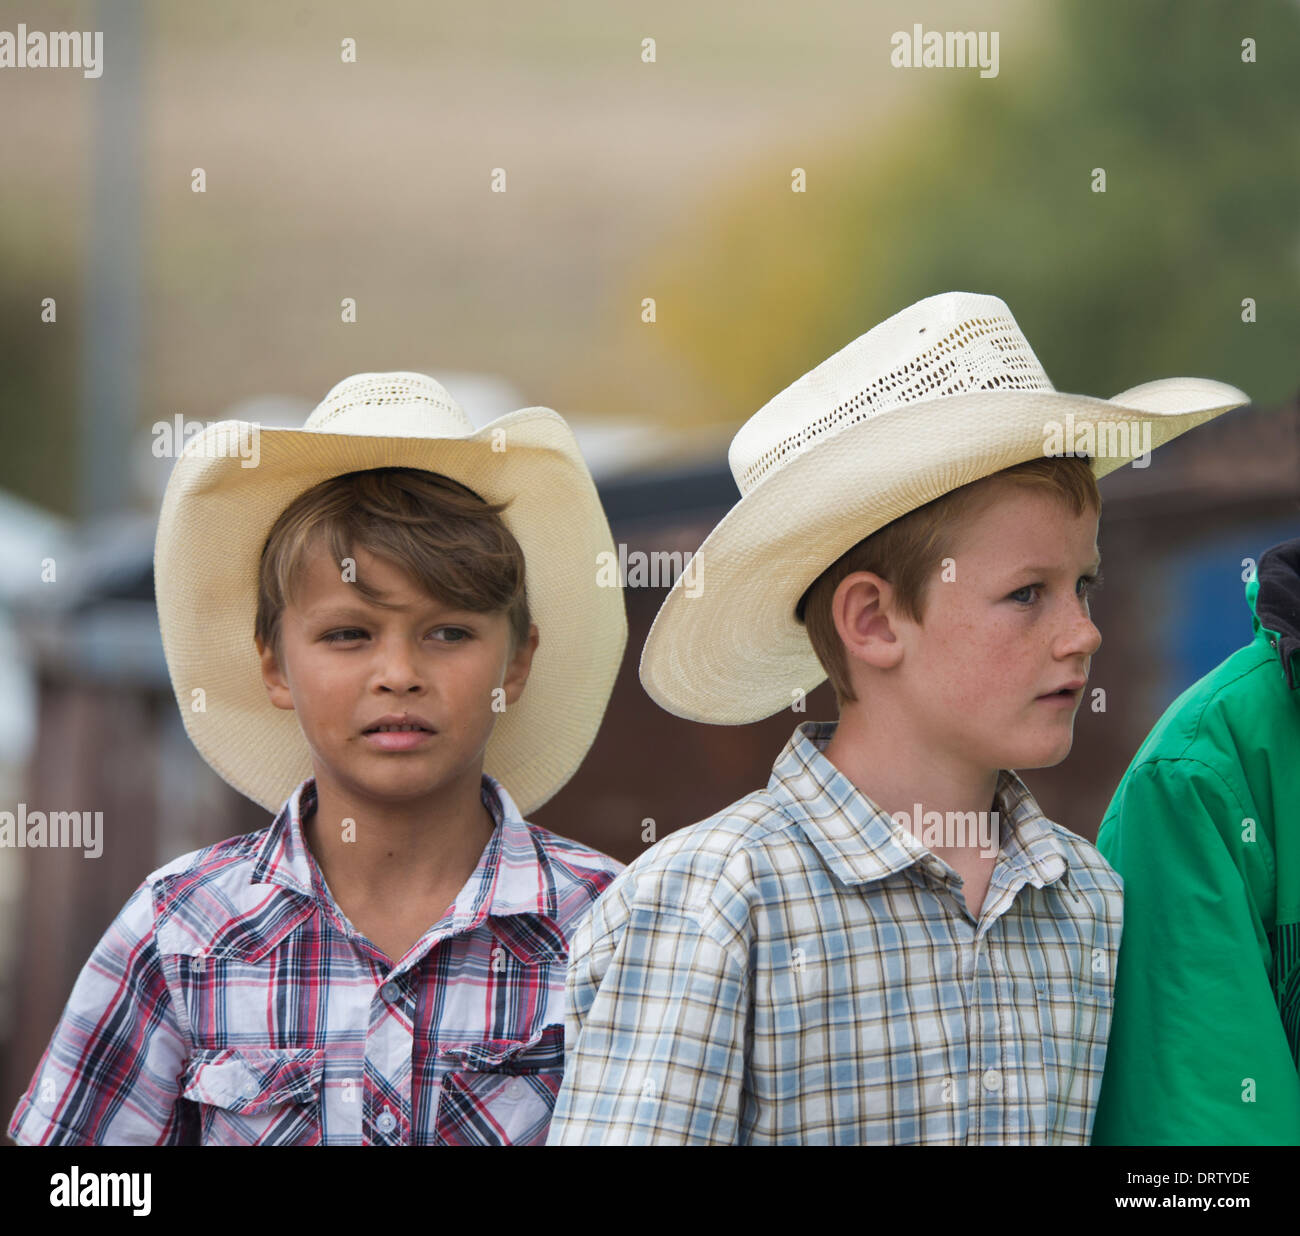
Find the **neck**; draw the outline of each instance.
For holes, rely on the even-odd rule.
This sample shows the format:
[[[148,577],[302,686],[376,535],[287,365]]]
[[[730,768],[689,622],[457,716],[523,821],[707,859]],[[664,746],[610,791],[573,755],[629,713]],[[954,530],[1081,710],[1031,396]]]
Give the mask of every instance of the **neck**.
[[[932,743],[895,715],[888,726],[872,725],[855,702],[843,707],[836,731],[824,753],[829,761],[878,807],[892,816],[901,813],[913,834],[920,836],[921,820],[915,819],[918,803],[922,811],[955,812],[988,812],[996,808],[995,796],[999,770],[976,767],[948,753],[934,751]]]
[[[453,899],[472,873],[495,826],[480,797],[481,771],[473,768],[434,795],[405,801],[378,800],[317,773],[317,808],[303,824],[304,835],[326,881],[337,900],[346,897],[387,902],[393,899],[440,895]]]

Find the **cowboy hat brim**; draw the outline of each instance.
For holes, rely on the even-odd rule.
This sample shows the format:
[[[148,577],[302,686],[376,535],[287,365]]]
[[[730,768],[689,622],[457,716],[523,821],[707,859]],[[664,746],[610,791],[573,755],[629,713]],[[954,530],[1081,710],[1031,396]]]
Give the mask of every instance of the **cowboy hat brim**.
[[[639,673],[646,692],[665,710],[689,720],[726,725],[752,723],[782,710],[818,686],[826,676],[794,609],[816,577],[859,541],[895,519],[956,488],[1044,454],[1049,426],[1069,421],[1080,432],[1086,425],[1150,426],[1150,450],[1224,412],[1250,402],[1237,388],[1211,380],[1176,378],[1142,384],[1108,400],[1051,391],[981,390],[919,401],[867,418],[819,441],[769,475],[733,507],[707,537],[666,598],[643,647]],[[1091,458],[1098,478],[1145,453],[1132,441],[1143,433],[1111,434],[1136,448]]]
[[[239,791],[274,813],[312,769],[311,754],[293,712],[276,709],[267,697],[253,637],[262,548],[275,521],[292,500],[321,481],[349,472],[390,467],[416,468],[449,476],[490,502],[510,501],[502,519],[523,548],[531,613],[540,639],[523,696],[496,720],[483,768],[506,787],[525,815],[547,802],[575,772],[595,739],[621,660],[627,631],[622,589],[598,584],[598,555],[615,550],[608,522],[573,433],[554,410],[532,408],[514,412],[462,437],[376,436],[220,422],[193,439],[177,462],[162,502],[155,551],[155,584],[163,647],[188,736],[215,771]],[[257,431],[256,466],[249,467],[228,444]]]

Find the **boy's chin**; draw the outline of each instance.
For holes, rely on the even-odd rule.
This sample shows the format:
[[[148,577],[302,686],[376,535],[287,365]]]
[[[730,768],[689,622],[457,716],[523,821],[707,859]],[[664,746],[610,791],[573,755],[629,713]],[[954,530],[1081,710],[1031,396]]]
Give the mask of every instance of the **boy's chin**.
[[[329,776],[330,782],[346,792],[379,803],[400,804],[445,792],[447,778],[444,770],[409,763],[401,766],[395,760],[386,767],[349,766],[331,768]],[[318,783],[321,775],[317,772]]]
[[[1023,746],[1018,753],[1021,758],[1007,760],[1000,767],[1011,769],[1038,769],[1054,767],[1064,761],[1072,749],[1073,737],[1072,732],[1062,739],[1048,740]]]

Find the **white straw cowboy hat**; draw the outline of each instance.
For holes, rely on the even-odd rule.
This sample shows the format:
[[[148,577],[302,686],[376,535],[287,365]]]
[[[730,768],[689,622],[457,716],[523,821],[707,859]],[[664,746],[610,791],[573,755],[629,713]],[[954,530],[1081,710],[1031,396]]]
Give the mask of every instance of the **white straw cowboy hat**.
[[[742,498],[714,529],[668,595],[648,635],[640,663],[641,682],[654,701],[681,718],[720,724],[756,722],[788,706],[826,678],[794,609],[817,576],[858,541],[904,514],[956,488],[1031,458],[1070,450],[1090,425],[1110,452],[1091,461],[1098,478],[1143,454],[1142,424],[1149,424],[1152,449],[1221,413],[1250,401],[1241,390],[1212,380],[1177,378],[1146,383],[1106,400],[1056,391],[1005,304],[997,297],[955,292],[924,299],[873,328],[788,387],[750,418],[732,440],[728,460]],[[1063,448],[1050,443],[1052,426],[1062,427]]]
[[[400,466],[449,476],[489,502],[511,501],[501,518],[523,548],[530,609],[541,638],[520,700],[498,717],[485,754],[485,770],[503,784],[525,814],[543,804],[573,775],[595,738],[627,641],[622,590],[597,585],[598,554],[615,551],[606,517],[572,431],[555,411],[533,407],[502,416],[477,431],[443,386],[424,374],[399,372],[354,375],[335,386],[299,429],[272,428],[231,421],[210,425],[190,442],[175,465],[162,502],[155,551],[155,587],[164,652],[186,729],[203,758],[230,784],[274,813],[312,769],[309,751],[293,712],[277,709],[267,699],[253,638],[261,553],[273,523],[294,499],[321,481],[353,471]]]

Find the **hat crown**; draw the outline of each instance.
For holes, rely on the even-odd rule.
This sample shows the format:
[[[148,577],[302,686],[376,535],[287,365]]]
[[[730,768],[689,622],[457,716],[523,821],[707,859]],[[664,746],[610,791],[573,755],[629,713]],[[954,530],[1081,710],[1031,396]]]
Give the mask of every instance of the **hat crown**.
[[[1054,391],[1054,387],[1004,302],[995,296],[947,292],[919,301],[871,329],[785,389],[754,414],[733,438],[729,453],[730,469],[743,496],[812,445],[853,425],[910,404],[980,391]]]
[[[401,437],[462,437],[474,433],[474,426],[466,414],[442,385],[428,375],[412,372],[359,373],[344,379],[333,387],[304,423],[304,429],[326,432]]]

